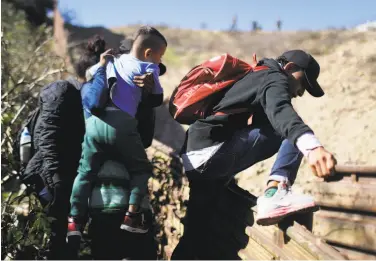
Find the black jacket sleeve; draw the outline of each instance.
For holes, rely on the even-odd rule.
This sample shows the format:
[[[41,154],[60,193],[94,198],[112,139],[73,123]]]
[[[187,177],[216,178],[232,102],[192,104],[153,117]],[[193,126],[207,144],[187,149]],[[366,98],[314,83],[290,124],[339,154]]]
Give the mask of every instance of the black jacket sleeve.
[[[163,96],[164,98],[163,94],[149,94],[146,98],[146,103],[150,105],[150,107],[157,107],[161,105],[162,105],[163,101]]]
[[[303,121],[294,109],[291,103],[291,98],[288,91],[288,77],[279,72],[271,71],[266,77],[263,85],[258,94],[262,106],[273,128],[282,136],[294,144],[295,144],[297,139],[303,134],[307,132],[313,132]]]
[[[44,162],[43,170],[41,175],[46,185],[51,189],[54,185],[55,175],[59,175],[59,147],[62,134],[62,113],[64,113],[63,106],[65,97],[61,94],[66,91],[67,87],[65,83],[58,82],[50,85],[43,89],[40,96],[40,103],[41,107],[40,118],[40,132],[39,149]]]

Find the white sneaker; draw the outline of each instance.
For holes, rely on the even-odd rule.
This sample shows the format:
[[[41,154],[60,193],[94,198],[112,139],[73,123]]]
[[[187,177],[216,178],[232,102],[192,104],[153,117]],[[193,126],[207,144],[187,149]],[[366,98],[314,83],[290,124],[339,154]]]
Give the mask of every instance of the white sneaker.
[[[258,197],[257,204],[257,213],[256,220],[257,224],[266,226],[267,225],[273,225],[278,223],[284,218],[288,216],[296,213],[313,212],[318,210],[318,207],[315,203],[313,197],[305,195],[299,194],[293,194],[291,191],[291,187],[288,182],[280,182],[278,185],[278,189],[272,197],[268,197],[262,196]]]

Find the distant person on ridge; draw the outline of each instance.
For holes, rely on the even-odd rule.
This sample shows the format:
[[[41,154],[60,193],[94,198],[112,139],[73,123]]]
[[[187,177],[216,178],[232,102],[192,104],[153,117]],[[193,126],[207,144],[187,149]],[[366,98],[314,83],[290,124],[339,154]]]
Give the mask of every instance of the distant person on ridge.
[[[281,31],[282,27],[282,23],[281,19],[278,19],[276,23],[278,31]]]

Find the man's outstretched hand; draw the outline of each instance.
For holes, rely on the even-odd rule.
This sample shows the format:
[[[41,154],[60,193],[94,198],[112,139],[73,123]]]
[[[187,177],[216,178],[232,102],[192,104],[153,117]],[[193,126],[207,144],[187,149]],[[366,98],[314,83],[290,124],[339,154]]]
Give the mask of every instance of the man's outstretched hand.
[[[334,174],[335,168],[335,166],[337,162],[333,155],[322,147],[318,147],[309,152],[308,157],[308,162],[315,176],[324,178]]]

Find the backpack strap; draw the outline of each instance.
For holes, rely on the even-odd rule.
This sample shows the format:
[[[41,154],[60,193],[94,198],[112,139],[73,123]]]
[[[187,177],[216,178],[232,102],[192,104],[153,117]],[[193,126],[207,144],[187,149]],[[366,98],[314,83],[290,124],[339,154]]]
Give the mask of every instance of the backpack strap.
[[[115,75],[108,78],[107,82],[109,91],[108,94],[108,101],[106,107],[103,109],[108,110],[119,110],[119,109],[114,103],[112,98],[112,94],[111,92],[113,88],[117,83],[117,78],[119,74],[116,68],[114,63],[112,62],[111,64],[114,70],[115,74]]]
[[[117,76],[119,75],[117,70],[116,69],[114,62],[111,63],[111,64],[114,71],[115,75],[111,75],[111,76],[112,77],[108,78],[107,83],[108,83],[109,93],[110,93],[112,88],[117,81]]]
[[[256,66],[253,70],[253,72],[255,72],[269,69],[269,67],[264,65],[260,65],[262,66]]]
[[[245,112],[249,111],[248,110],[247,108],[235,108],[237,109],[232,109],[224,111],[215,112],[213,115],[216,116],[220,116],[232,114],[237,114]],[[253,68],[252,72],[255,72],[269,69],[270,68],[264,65],[263,65],[261,66],[257,66]]]

